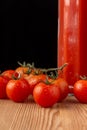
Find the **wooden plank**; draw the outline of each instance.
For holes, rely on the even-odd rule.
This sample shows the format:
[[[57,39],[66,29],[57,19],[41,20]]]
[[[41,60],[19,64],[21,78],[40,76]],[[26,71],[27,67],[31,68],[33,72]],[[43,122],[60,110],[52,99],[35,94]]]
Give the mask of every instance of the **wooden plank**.
[[[35,103],[33,100],[26,101],[25,103],[16,103],[10,100],[0,100],[0,130],[87,130],[87,122],[86,124],[87,116],[87,104],[82,104],[77,101],[72,95],[71,97],[69,97],[64,101],[62,103],[58,103],[56,104],[51,108],[43,108],[36,104]]]

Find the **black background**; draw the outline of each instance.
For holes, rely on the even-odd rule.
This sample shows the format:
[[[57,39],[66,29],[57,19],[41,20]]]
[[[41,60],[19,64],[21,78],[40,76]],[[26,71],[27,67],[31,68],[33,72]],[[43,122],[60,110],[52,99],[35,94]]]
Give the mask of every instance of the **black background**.
[[[0,39],[0,70],[16,68],[18,65],[17,61],[24,62],[22,61],[30,62],[30,63],[34,62],[37,67],[47,68],[50,67],[56,67],[57,65],[57,14],[58,10],[57,5],[58,0],[30,0],[32,1],[26,0],[2,0],[0,6],[0,32],[1,32]]]

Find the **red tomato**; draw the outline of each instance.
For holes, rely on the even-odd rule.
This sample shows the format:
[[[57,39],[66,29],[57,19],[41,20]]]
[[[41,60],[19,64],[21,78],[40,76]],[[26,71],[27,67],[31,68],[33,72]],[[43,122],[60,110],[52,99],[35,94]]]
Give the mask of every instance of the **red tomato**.
[[[59,87],[60,91],[60,99],[57,101],[61,101],[65,99],[68,95],[69,91],[69,87],[67,81],[62,78],[58,78],[54,80],[54,84],[55,84]]]
[[[29,69],[29,67],[24,67],[23,66],[16,68],[16,70],[15,71],[21,75],[22,77],[24,73],[25,74],[28,73]]]
[[[28,82],[30,87],[30,93],[33,94],[33,90],[34,88],[39,82],[47,80],[46,79],[46,75],[45,74],[33,75],[35,74],[31,74],[29,75],[24,75],[24,80],[25,78]]]
[[[9,81],[6,87],[6,91],[8,98],[16,102],[24,102],[25,100],[26,99],[27,99],[30,93],[30,88],[28,83],[25,79],[21,78],[20,79],[14,80],[13,79]]]
[[[7,98],[6,90],[6,86],[10,79],[8,77],[4,76],[0,76],[0,99],[4,99]]]
[[[75,96],[78,100],[79,102],[83,103],[87,103],[87,80],[78,80],[74,85],[73,91]]]
[[[54,105],[60,98],[60,91],[58,87],[56,86],[58,85],[52,84],[46,84],[45,82],[41,82],[39,83],[34,87],[33,94],[34,99],[36,103],[43,107],[50,107]]]
[[[12,77],[13,73],[14,75],[15,70],[6,70],[4,71],[0,74],[8,77],[11,79],[12,79]]]

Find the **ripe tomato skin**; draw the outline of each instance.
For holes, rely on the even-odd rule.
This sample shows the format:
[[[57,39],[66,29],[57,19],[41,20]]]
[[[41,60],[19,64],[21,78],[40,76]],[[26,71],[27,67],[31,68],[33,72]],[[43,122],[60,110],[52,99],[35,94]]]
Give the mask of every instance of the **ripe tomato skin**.
[[[73,91],[75,96],[78,100],[79,102],[83,103],[87,103],[87,80],[78,80],[74,85]]]
[[[8,77],[4,76],[0,76],[0,99],[4,99],[7,98],[6,90],[6,86],[10,79]]]
[[[2,72],[1,75],[6,76],[10,79],[12,79],[12,75],[14,74],[15,70],[6,70]]]
[[[15,72],[16,72],[20,74],[21,76],[21,77],[29,71],[29,67],[25,67],[21,66],[17,68],[16,67]]]
[[[25,79],[21,78],[22,79],[13,80],[15,79],[10,80],[6,86],[6,91],[8,98],[14,101],[15,102],[24,102],[28,97],[30,93],[30,88],[28,83]]]
[[[68,95],[69,91],[69,86],[67,82],[67,81],[62,78],[58,78],[53,81],[55,85],[56,83],[57,86],[60,90],[60,99],[57,101],[59,102],[63,101]]]
[[[39,82],[41,83],[38,83],[35,87],[33,91],[33,96],[36,103],[43,107],[51,107],[59,100],[60,96],[60,91],[58,87],[54,84],[47,84],[43,82]]]
[[[30,93],[33,94],[33,90],[34,88],[39,82],[47,80],[46,79],[46,75],[45,74],[33,75],[35,74],[31,74],[29,75],[24,75],[24,80],[25,78],[28,82],[30,87]]]

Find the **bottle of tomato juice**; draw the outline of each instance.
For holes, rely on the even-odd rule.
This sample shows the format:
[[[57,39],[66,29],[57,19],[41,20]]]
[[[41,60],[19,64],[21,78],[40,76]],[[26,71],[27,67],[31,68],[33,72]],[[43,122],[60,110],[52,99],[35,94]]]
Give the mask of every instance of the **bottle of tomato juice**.
[[[58,0],[58,50],[58,57],[57,59],[58,67],[62,66],[64,63],[68,63],[68,64],[64,69],[62,75],[63,78],[68,81],[69,86],[73,86],[76,81],[80,79],[80,76],[84,76],[83,75],[87,76],[87,0]]]

